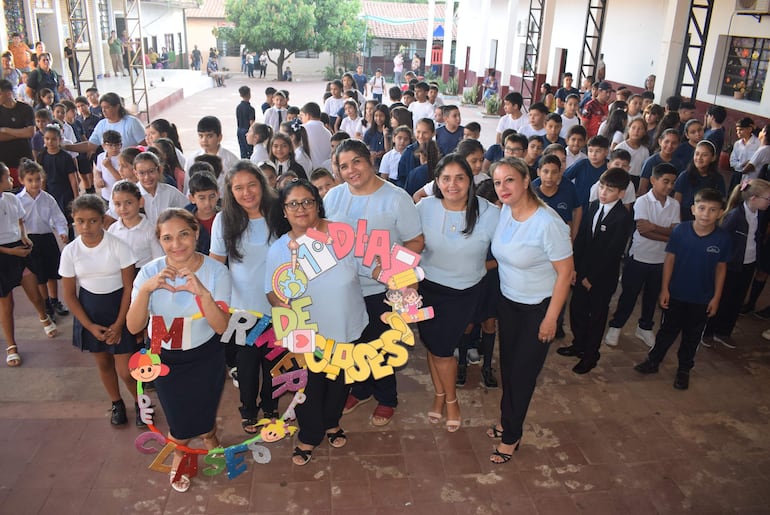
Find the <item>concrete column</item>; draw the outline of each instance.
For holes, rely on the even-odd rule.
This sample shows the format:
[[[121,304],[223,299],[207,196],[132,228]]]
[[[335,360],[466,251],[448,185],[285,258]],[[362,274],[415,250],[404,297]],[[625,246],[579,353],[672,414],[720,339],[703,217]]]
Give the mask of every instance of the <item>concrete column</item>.
[[[655,95],[661,105],[666,97],[673,95],[675,92],[682,52],[685,42],[686,30],[689,13],[690,3],[673,0],[669,0],[663,18],[663,38],[660,48],[660,54],[655,67],[656,82],[655,89]]]
[[[426,50],[424,60],[424,69],[425,75],[429,71],[431,64],[433,40],[433,36],[435,21],[435,0],[429,0],[428,7],[428,18],[426,40]]]
[[[99,9],[97,0],[84,1],[84,6],[87,10],[87,14],[91,39],[90,43],[95,72],[98,78],[102,78],[106,70],[105,64],[104,45],[102,38],[101,29],[99,21]]]
[[[454,14],[453,10],[454,6],[454,0],[446,0],[445,5],[445,10],[443,26],[444,28],[443,53],[442,60],[442,78],[445,82],[449,76],[449,69],[451,62],[451,57],[452,39],[454,23],[453,24]]]
[[[518,0],[508,0],[506,16],[512,29],[505,33],[503,40],[498,41],[499,58],[498,61],[500,89],[500,93],[503,98],[509,89],[512,75],[518,71],[514,69],[516,64],[515,60],[516,54],[516,44],[517,36],[516,32],[517,20],[517,10]]]

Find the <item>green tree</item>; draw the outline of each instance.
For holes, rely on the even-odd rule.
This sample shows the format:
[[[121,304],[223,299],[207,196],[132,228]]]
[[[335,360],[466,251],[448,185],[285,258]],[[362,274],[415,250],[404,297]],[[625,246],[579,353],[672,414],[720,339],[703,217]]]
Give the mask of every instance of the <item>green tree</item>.
[[[275,59],[267,57],[277,67],[277,79],[281,78],[285,61],[298,50],[328,51],[334,53],[354,51],[363,37],[366,22],[358,19],[360,5],[358,0],[226,0],[226,18],[235,24],[234,32],[238,40],[250,49],[261,50],[276,50],[280,51]]]

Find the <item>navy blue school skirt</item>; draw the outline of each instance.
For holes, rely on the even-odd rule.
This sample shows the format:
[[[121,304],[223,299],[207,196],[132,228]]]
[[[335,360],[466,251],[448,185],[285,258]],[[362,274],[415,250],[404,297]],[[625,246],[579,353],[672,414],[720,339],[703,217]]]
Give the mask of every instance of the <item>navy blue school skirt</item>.
[[[421,340],[432,354],[439,357],[451,357],[458,346],[464,332],[473,318],[481,289],[480,282],[470,288],[459,290],[438,284],[425,279],[420,284],[420,290],[424,307],[433,307],[435,316],[431,319],[418,322],[418,326]]]
[[[21,257],[4,254],[0,254],[0,297],[3,298],[8,296],[14,288],[20,285],[24,269],[27,267],[27,263],[28,257]],[[14,248],[24,245],[21,241],[0,245],[5,248]]]
[[[82,351],[97,352],[108,352],[112,354],[132,354],[141,348],[137,341],[136,337],[129,332],[124,325],[121,339],[119,343],[111,345],[99,340],[82,325],[78,318],[74,316],[73,325],[73,345]],[[91,321],[102,326],[108,326],[115,322],[119,311],[123,292],[123,288],[107,294],[95,294],[81,287],[79,293],[79,301]]]
[[[56,237],[52,232],[45,234],[29,234],[28,236],[34,245],[32,251],[28,257],[28,267],[36,276],[39,284],[44,284],[50,279],[60,279],[58,272],[60,261],[60,251]]]
[[[481,282],[481,290],[475,313],[473,319],[473,323],[480,323],[491,318],[496,318],[498,306],[501,295],[499,273],[497,268],[489,269]]]
[[[220,340],[220,335],[215,334],[211,339],[202,345],[189,350],[161,350],[161,361],[170,367],[169,375],[159,377],[154,381],[159,399],[169,426],[171,435],[178,439],[188,439],[208,433],[215,427],[218,407],[223,390],[225,374],[225,358],[224,347]]]

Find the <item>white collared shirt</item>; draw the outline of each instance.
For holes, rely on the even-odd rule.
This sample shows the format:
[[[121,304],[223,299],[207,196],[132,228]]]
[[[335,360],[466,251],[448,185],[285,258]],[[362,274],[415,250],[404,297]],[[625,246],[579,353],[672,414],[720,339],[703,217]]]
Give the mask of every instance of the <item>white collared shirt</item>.
[[[16,195],[25,211],[24,218],[23,216],[25,228],[28,234],[45,234],[53,232],[58,235],[68,234],[68,223],[57,202],[48,192],[41,191],[36,198],[30,197],[25,187]]]
[[[173,207],[176,208],[184,208],[189,202],[187,198],[176,188],[168,184],[158,182],[155,194],[150,194],[139,182],[138,184],[140,191],[144,200],[144,208],[146,216],[150,223],[154,226],[161,212],[167,208]]]
[[[634,206],[634,219],[647,221],[658,226],[668,228],[680,223],[680,204],[673,198],[667,196],[663,205],[655,196],[651,189],[644,195],[638,198]],[[648,264],[663,264],[665,257],[665,248],[667,242],[654,240],[642,236],[639,231],[635,229],[629,253],[635,261]]]
[[[155,235],[155,225],[151,224],[145,215],[140,214],[141,219],[140,223],[132,227],[126,227],[121,219],[109,227],[108,232],[127,243],[134,253],[136,260],[136,267],[140,268],[152,260],[165,255]]]
[[[748,224],[748,228],[746,242],[746,246],[744,254],[743,264],[747,264],[754,263],[757,258],[757,252],[755,236],[758,226],[758,212],[751,210],[746,202],[744,202],[743,206]]]
[[[614,201],[610,202],[606,204],[599,204],[599,208],[595,214],[592,223],[592,233],[596,232],[597,224],[600,220],[599,219],[600,214],[602,217],[602,219],[607,216],[610,212],[621,199],[617,199]]]

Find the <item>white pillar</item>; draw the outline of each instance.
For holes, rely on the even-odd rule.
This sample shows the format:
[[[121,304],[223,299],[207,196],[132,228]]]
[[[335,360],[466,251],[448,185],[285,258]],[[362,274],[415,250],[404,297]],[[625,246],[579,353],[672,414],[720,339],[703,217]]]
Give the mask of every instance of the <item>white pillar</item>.
[[[428,7],[428,21],[427,26],[426,49],[424,61],[424,67],[426,75],[431,65],[433,39],[433,35],[435,22],[435,0],[429,0]]]
[[[660,47],[660,55],[657,61],[655,72],[656,76],[655,95],[661,105],[665,98],[675,93],[682,53],[685,41],[686,30],[689,14],[689,2],[680,2],[676,0],[669,0],[664,17],[664,24],[662,33],[664,37]],[[670,34],[670,39],[665,38]]]
[[[516,32],[517,22],[517,10],[518,0],[508,0],[508,3],[506,16],[509,21],[511,29],[504,34],[504,39],[498,42],[499,56],[498,65],[501,76],[500,80],[500,84],[506,86],[510,85],[510,79],[512,75],[520,73],[515,69],[516,63],[516,44],[517,36]]]
[[[454,0],[446,0],[445,4],[444,23],[443,21],[444,33],[442,63],[447,66],[451,64],[451,54],[453,30],[454,25],[453,24],[454,14],[453,10],[454,6]]]
[[[95,72],[98,78],[104,76],[106,69],[105,65],[104,46],[102,38],[99,16],[99,11],[98,0],[85,1],[83,6],[87,9],[87,13],[89,24],[89,28],[91,39],[90,43]]]
[[[548,68],[552,53],[551,44],[552,27],[554,26],[555,13],[556,7],[556,2],[552,1],[544,1],[544,6],[542,19],[543,19],[540,29],[540,47],[538,53],[538,63],[536,73],[546,75],[546,81],[548,80],[547,76]]]

